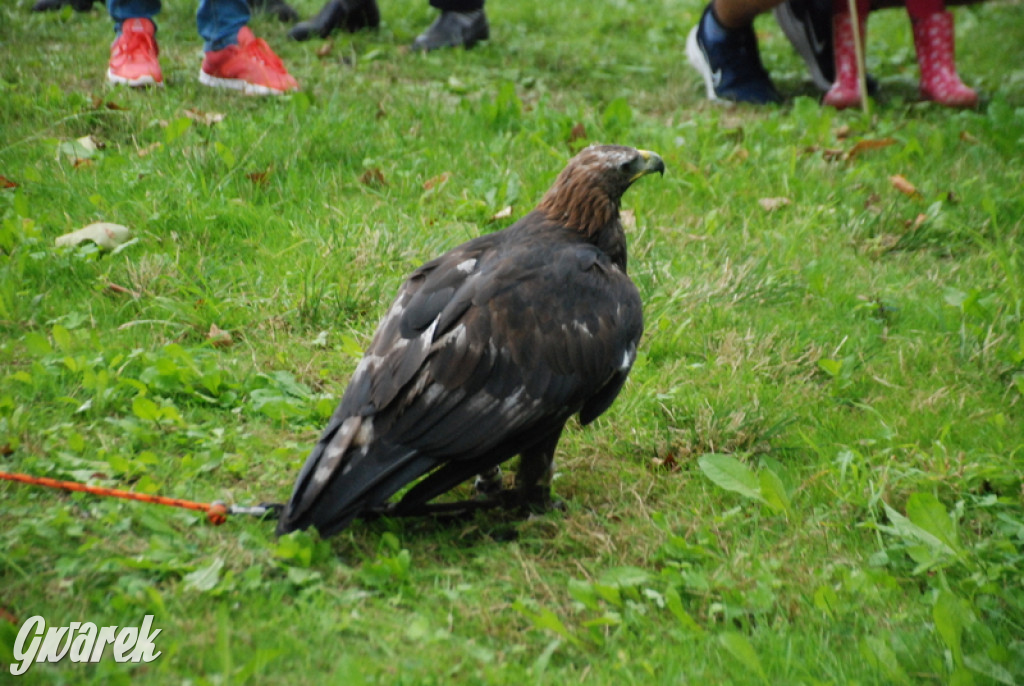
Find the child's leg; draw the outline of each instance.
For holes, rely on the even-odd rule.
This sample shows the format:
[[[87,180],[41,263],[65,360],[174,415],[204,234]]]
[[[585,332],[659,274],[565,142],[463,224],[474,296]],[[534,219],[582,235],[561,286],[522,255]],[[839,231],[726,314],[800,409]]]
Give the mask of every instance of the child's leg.
[[[978,100],[977,93],[962,82],[955,69],[953,15],[946,11],[944,0],[906,0],[907,10],[911,20],[918,61],[921,72],[920,88],[921,98],[952,107],[974,107]]]
[[[836,81],[824,97],[823,103],[840,109],[860,105],[862,101],[854,34],[854,26],[850,11],[848,0],[833,0],[833,34]],[[856,0],[856,7],[860,40],[862,52],[865,41],[866,22],[869,11],[869,0]]]

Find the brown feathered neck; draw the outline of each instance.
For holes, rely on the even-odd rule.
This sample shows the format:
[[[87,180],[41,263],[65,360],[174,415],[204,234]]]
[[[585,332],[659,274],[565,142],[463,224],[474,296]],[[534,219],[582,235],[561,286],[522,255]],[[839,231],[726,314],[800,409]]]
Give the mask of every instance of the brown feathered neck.
[[[621,196],[625,188],[620,189],[605,176],[599,166],[574,160],[561,173],[536,209],[551,224],[553,229],[567,231],[595,245],[604,252],[625,272],[627,265],[626,235],[621,224],[619,212]]]
[[[570,164],[561,173],[537,207],[551,221],[559,223],[591,240],[603,230],[619,224],[619,211],[621,192],[612,197],[598,169],[586,164]]]

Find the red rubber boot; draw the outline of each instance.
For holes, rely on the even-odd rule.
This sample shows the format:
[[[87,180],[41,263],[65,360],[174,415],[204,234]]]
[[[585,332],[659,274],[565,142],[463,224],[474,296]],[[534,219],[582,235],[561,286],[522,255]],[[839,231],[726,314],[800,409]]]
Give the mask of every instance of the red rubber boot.
[[[862,100],[856,54],[852,15],[848,10],[833,15],[833,31],[836,80],[823,99],[824,104],[839,109],[861,106]],[[863,53],[865,37],[867,12],[859,13],[859,34]]]
[[[913,37],[919,65],[921,71],[920,92],[922,99],[929,100],[948,107],[965,108],[975,107],[979,101],[977,93],[962,82],[955,68],[954,51],[953,15],[948,10],[928,15],[924,18],[912,21]]]

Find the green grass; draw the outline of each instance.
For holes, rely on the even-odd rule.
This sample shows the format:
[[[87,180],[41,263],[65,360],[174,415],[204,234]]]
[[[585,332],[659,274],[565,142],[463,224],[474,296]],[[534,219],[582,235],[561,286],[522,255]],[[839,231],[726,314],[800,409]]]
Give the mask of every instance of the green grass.
[[[7,619],[135,625],[152,613],[162,656],[148,665],[36,664],[23,683],[282,684],[727,684],[1011,684],[1024,682],[1024,18],[1020,1],[957,9],[960,72],[985,96],[980,111],[956,112],[914,102],[917,75],[905,12],[889,10],[872,17],[867,57],[883,89],[871,116],[819,108],[801,64],[769,16],[757,21],[765,61],[789,102],[779,109],[709,106],[683,54],[684,37],[703,9],[700,2],[492,2],[493,41],[476,49],[420,56],[403,49],[434,16],[425,1],[383,0],[384,24],[379,32],[333,36],[330,52],[285,40],[286,27],[263,17],[254,21],[303,85],[303,93],[278,100],[247,99],[198,87],[199,49],[190,2],[168,2],[159,27],[167,88],[149,93],[110,89],[103,81],[112,27],[105,13],[31,15],[28,0],[0,6],[0,174],[16,186],[0,191],[0,468],[184,498],[245,504],[282,500],[400,281],[414,266],[469,238],[506,225],[532,208],[574,150],[591,141],[630,144],[662,153],[669,171],[629,191],[631,272],[644,298],[647,330],[632,377],[612,410],[585,431],[571,423],[560,445],[555,489],[568,509],[523,522],[495,512],[453,524],[426,520],[361,522],[327,542],[302,533],[275,540],[272,523],[234,517],[214,528],[196,513],[0,482],[0,608]],[[54,238],[97,220],[128,225],[138,240],[114,254],[54,247]],[[0,620],[0,658],[5,670],[19,625]],[[103,145],[87,159],[69,143],[85,135]],[[213,345],[211,325],[231,333],[230,345]],[[916,196],[897,191],[894,174],[916,186]],[[319,9],[319,0],[299,0],[304,17]]]

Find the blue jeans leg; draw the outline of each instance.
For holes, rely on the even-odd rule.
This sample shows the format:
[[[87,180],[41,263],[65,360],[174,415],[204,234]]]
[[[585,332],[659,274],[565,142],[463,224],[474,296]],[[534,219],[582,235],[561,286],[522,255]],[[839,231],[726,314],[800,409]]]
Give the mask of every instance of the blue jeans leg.
[[[250,16],[250,10],[247,0],[200,0],[199,7],[196,18],[199,35],[204,39],[204,51],[216,51],[237,43],[237,32],[248,23]]]
[[[125,20],[133,18],[146,18],[155,23],[154,17],[161,11],[161,0],[107,0],[106,4],[109,13],[114,22],[115,33],[120,34],[122,24]]]

